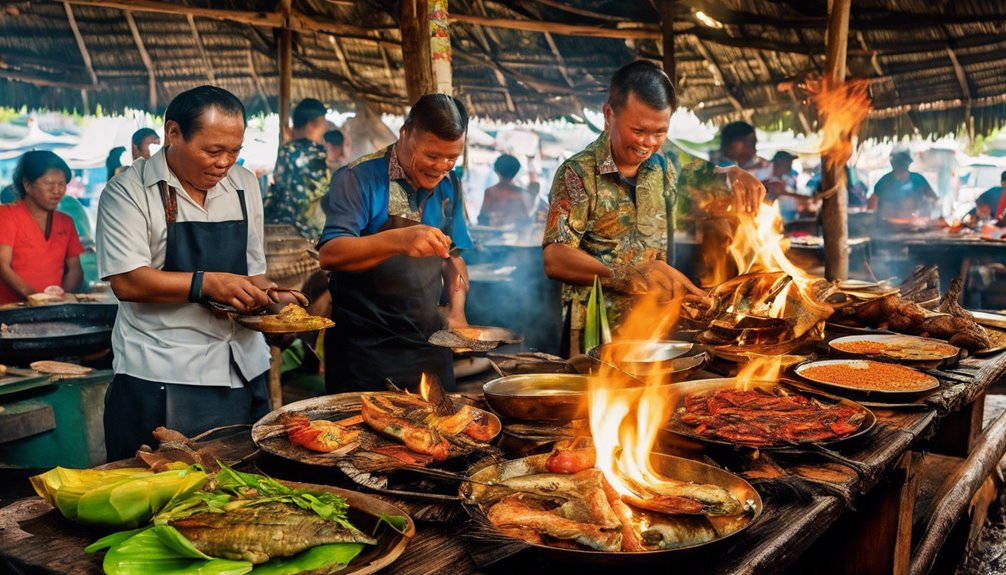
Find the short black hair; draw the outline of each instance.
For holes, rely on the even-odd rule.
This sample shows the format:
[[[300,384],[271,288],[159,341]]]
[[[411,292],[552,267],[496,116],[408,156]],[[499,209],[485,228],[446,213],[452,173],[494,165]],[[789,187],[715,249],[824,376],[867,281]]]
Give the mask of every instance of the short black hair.
[[[126,148],[122,146],[118,146],[111,149],[106,157],[105,166],[106,164],[107,178],[109,180],[114,176],[117,169],[122,166],[121,161],[121,156],[126,150]]]
[[[739,139],[755,133],[755,128],[749,123],[742,121],[736,121],[727,124],[721,129],[720,136],[720,150],[727,150],[733,142]]]
[[[168,105],[164,118],[165,124],[169,121],[175,121],[178,125],[186,142],[194,134],[201,129],[202,116],[208,108],[214,107],[226,114],[233,115],[240,115],[246,128],[247,120],[245,109],[241,101],[233,94],[225,89],[209,85],[203,85],[178,94]]]
[[[502,178],[510,179],[514,178],[520,169],[521,165],[517,158],[508,154],[503,154],[498,157],[494,163],[494,171]]]
[[[328,130],[324,135],[324,141],[329,144],[339,147],[344,145],[345,139],[344,135],[340,130],[336,129]]]
[[[327,109],[321,101],[313,98],[305,98],[296,105],[292,113],[293,128],[298,129],[302,128],[312,121],[320,117],[324,117],[327,113]]]
[[[628,99],[630,93],[635,95],[647,105],[656,110],[675,109],[677,105],[675,89],[671,80],[660,67],[646,60],[637,60],[618,69],[612,76],[609,88],[608,103],[612,109],[618,111],[624,106]]]
[[[412,106],[403,125],[408,128],[414,128],[421,132],[428,132],[445,141],[456,141],[466,134],[469,116],[465,107],[460,100],[446,94],[439,93],[424,95]]]
[[[131,143],[133,147],[139,148],[145,139],[153,136],[159,138],[159,136],[156,131],[150,128],[141,128],[133,133],[131,139]]]
[[[1002,181],[1006,180],[1006,171],[1003,171],[1001,174],[1001,181]]]
[[[17,163],[13,173],[13,185],[20,198],[24,198],[27,192],[24,183],[25,179],[32,184],[52,169],[60,170],[64,175],[67,182],[71,180],[71,172],[65,161],[53,152],[46,150],[34,150],[24,153]]]

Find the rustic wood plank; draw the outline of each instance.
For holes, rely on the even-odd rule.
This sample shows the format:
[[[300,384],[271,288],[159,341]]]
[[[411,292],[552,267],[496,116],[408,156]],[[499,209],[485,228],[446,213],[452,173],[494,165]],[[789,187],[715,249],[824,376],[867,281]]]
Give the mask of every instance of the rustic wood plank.
[[[914,550],[910,572],[914,575],[922,575],[929,572],[945,539],[966,510],[969,503],[1006,452],[1006,412],[997,417],[981,436],[973,452],[965,461],[947,480],[938,492],[933,506],[923,522],[924,532]]]
[[[8,442],[33,436],[56,428],[55,416],[52,406],[40,401],[27,400],[18,402],[8,403],[0,414],[0,443]]]
[[[962,409],[951,413],[941,419],[936,433],[928,444],[930,451],[941,454],[953,456],[966,457],[970,452],[982,430],[982,424],[985,402],[985,395],[984,393]]]

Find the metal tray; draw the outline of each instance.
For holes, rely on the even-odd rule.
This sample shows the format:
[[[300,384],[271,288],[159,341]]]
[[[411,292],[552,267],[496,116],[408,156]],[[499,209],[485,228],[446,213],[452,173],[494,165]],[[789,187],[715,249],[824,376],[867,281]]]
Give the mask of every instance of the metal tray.
[[[739,382],[734,378],[724,378],[684,382],[677,387],[682,393],[674,407],[674,412],[665,427],[667,431],[690,438],[705,444],[729,447],[746,447],[764,450],[786,449],[801,445],[812,444],[822,446],[835,445],[852,442],[869,434],[877,423],[876,416],[867,408],[860,404],[845,398],[810,389],[784,381],[759,381],[749,382],[749,385],[764,389],[780,387],[799,394],[809,396],[825,403],[851,405],[865,412],[866,416],[858,430],[847,436],[816,442],[808,442],[768,446],[754,446],[706,437],[695,433],[691,427],[678,420],[676,412],[684,403],[686,396],[698,393],[736,388]]]
[[[934,366],[957,364],[963,353],[962,349],[943,340],[910,335],[892,334],[866,334],[840,337],[829,341],[828,345],[832,352],[838,357],[844,356],[857,357],[917,365]],[[887,352],[882,352],[878,354],[868,354],[843,350],[835,345],[853,342],[870,342],[894,346],[907,344],[907,348],[911,348],[913,344],[936,344],[950,348],[944,353],[934,352],[930,355],[925,357],[905,357]]]
[[[843,385],[811,378],[804,374],[808,368],[821,365],[854,364],[861,364],[866,361],[874,361],[861,359],[836,359],[832,360],[823,360],[807,362],[797,366],[793,369],[794,373],[803,379],[815,385],[846,393],[852,392],[857,394],[899,397],[913,396],[935,390],[941,385],[937,378],[927,374],[923,374],[930,381],[930,385],[911,390],[896,390],[858,387]],[[913,370],[911,367],[897,365],[901,368]]]

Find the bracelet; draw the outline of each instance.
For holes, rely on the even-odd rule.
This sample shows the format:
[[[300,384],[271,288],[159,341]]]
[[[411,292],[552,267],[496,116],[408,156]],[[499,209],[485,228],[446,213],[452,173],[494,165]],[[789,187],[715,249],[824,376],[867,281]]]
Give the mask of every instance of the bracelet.
[[[203,301],[203,297],[202,288],[204,271],[195,271],[192,276],[192,277],[188,298],[188,302],[199,303]]]

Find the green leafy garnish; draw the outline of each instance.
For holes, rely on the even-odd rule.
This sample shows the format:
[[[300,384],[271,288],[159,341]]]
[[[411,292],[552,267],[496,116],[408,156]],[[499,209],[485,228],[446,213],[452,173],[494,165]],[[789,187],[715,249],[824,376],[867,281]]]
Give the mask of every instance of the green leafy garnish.
[[[292,557],[286,558],[273,559],[266,563],[257,566],[251,571],[255,575],[294,575],[304,572],[313,572],[324,569],[324,572],[329,573],[342,569],[361,552],[365,545],[361,543],[341,543],[337,544],[327,544],[315,546]]]
[[[408,524],[408,521],[406,517],[399,515],[390,515],[385,513],[381,513],[378,518],[392,527],[396,531],[403,534]]]
[[[103,561],[104,572],[108,575],[241,575],[252,571],[252,564],[247,561],[237,561],[213,558],[199,551],[174,528],[166,525],[161,525],[145,529],[114,545],[110,548]]]

